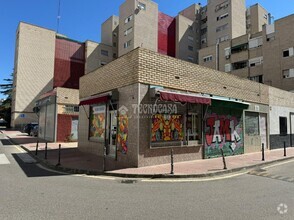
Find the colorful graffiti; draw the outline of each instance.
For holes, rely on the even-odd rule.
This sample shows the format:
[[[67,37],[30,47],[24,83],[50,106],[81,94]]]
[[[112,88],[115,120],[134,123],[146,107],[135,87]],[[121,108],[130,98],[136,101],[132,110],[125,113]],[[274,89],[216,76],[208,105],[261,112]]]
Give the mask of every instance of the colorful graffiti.
[[[242,124],[242,114],[230,115],[231,114],[224,115],[220,115],[216,113],[208,114],[205,124],[205,158],[208,158],[221,156],[221,153],[220,149],[224,149],[223,150],[226,156],[240,154],[244,153],[243,127]]]
[[[104,105],[100,106],[96,106],[92,107],[92,109],[90,119],[90,138],[94,138],[100,140],[104,140],[105,136],[105,114],[106,106]]]
[[[122,153],[126,154],[128,150],[128,118],[127,114],[121,114],[118,119],[119,119],[118,137],[118,139],[117,141],[119,149],[121,149]]]
[[[182,115],[177,115],[161,114],[157,114],[153,116],[152,121],[152,142],[167,141],[179,141],[183,140],[183,119]]]

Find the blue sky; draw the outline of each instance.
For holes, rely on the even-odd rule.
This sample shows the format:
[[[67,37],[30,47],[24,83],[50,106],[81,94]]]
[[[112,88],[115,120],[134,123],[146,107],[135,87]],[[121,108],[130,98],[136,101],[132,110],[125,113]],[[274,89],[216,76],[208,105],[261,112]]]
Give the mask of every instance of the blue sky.
[[[19,22],[22,21],[37,25],[51,29],[56,30],[57,26],[58,0],[0,0],[0,27],[1,31],[0,36],[0,83],[3,83],[3,79],[8,77],[13,71],[15,40],[15,33]],[[59,32],[75,40],[84,41],[88,39],[100,42],[100,24],[113,14],[118,15],[119,5],[125,1],[123,0],[61,0],[61,18]],[[277,19],[294,13],[294,5],[293,0],[273,1],[275,0],[247,0],[246,5],[248,6],[256,3],[260,3],[264,7]],[[159,10],[169,15],[174,16],[181,10],[194,3],[201,3],[206,6],[206,0],[153,0],[159,4]],[[4,98],[1,94],[0,98]]]

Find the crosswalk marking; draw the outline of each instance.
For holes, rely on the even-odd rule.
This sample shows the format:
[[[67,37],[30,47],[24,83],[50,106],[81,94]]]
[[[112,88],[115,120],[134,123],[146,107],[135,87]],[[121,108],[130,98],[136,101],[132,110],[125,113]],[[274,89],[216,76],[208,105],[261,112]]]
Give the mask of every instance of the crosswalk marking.
[[[6,164],[10,164],[10,163],[6,156],[4,155],[6,154],[0,154],[0,165]]]

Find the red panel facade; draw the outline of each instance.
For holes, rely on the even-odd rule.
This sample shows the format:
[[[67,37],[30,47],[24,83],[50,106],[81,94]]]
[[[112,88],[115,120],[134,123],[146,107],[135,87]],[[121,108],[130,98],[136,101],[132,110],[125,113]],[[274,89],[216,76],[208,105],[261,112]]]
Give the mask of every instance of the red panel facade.
[[[53,87],[62,87],[78,89],[79,87],[79,78],[84,75],[85,59],[85,45],[82,43],[74,42],[67,39],[59,38],[56,39],[55,54],[55,59],[54,74]]]
[[[72,118],[77,118],[77,116],[75,115],[70,115],[58,114],[57,127],[57,142],[66,142],[68,141],[71,134]]]
[[[175,50],[176,32],[176,22],[175,18],[172,17],[165,14],[161,12],[159,12],[158,19],[158,52],[169,56],[175,57]]]

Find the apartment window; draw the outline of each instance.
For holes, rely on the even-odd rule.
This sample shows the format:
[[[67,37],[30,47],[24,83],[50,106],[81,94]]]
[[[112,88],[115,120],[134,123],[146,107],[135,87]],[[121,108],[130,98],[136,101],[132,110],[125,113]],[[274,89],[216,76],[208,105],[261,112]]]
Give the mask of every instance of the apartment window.
[[[207,33],[207,28],[203,28],[203,30],[202,28],[200,32],[201,34],[202,35],[203,35]]]
[[[124,32],[124,36],[126,36],[131,33],[132,33],[133,29],[131,26],[130,28],[129,28]]]
[[[279,121],[280,133],[281,136],[286,136],[287,134],[287,117],[279,117]]]
[[[224,30],[228,28],[228,24],[227,24],[220,26],[216,28],[216,32],[219,32]]]
[[[260,83],[263,83],[263,75],[259,75],[257,76],[249,77],[249,80]]]
[[[188,61],[193,62],[194,62],[194,58],[190,56],[188,56]]]
[[[249,62],[246,61],[242,61],[238,62],[232,64],[232,69],[235,70],[242,69],[247,67],[247,63]]]
[[[131,40],[128,41],[124,43],[124,48],[128,48],[131,44]]]
[[[213,57],[212,55],[208,55],[210,56],[203,57],[203,61],[205,62],[209,62],[212,61]]]
[[[101,50],[101,55],[106,56],[108,56],[108,51],[106,50]]]
[[[267,19],[268,19],[268,15],[266,14],[264,14],[264,18]]]
[[[229,6],[229,2],[227,1],[224,2],[216,6],[215,11],[216,12],[220,10],[225,9]]]
[[[294,55],[294,48],[293,47],[286,50],[283,51],[283,57],[290,57]]]
[[[232,47],[231,52],[232,54],[242,52],[242,51],[246,51],[248,48],[248,43],[244,43],[246,44],[243,44]]]
[[[219,21],[228,17],[230,15],[227,13],[224,14],[217,17],[217,21]]]
[[[194,41],[194,38],[192,36],[188,36],[188,40],[193,41]]]
[[[188,50],[191,51],[193,51],[193,46],[188,46]]]
[[[117,54],[115,53],[113,53],[113,58],[117,58]]]
[[[263,37],[257,37],[259,38],[250,39],[249,42],[249,49],[255,48],[259,47],[263,45]]]
[[[117,46],[116,42],[113,42],[113,47],[117,47]]]
[[[125,24],[129,22],[133,19],[133,15],[131,15],[125,19]]]
[[[257,57],[259,58],[254,58],[249,60],[249,66],[252,67],[260,65],[263,63],[263,57]]]
[[[294,76],[294,69],[285,69],[287,70],[283,70],[283,78],[293,78]]]
[[[229,36],[227,35],[222,37],[221,37],[216,40],[216,43],[219,43],[229,40]]]
[[[74,113],[78,113],[79,111],[79,106],[66,105],[62,108],[64,108],[63,113],[68,113],[66,114]]]
[[[138,8],[141,10],[146,10],[146,5],[143,3],[139,2],[138,4]]]
[[[207,40],[208,39],[204,38],[202,39],[201,40],[201,44],[205,44],[207,41]]]

